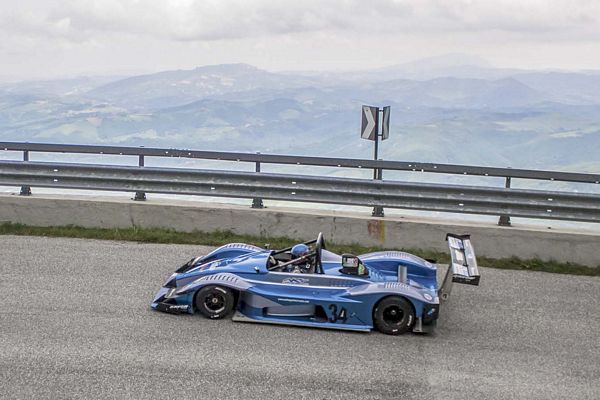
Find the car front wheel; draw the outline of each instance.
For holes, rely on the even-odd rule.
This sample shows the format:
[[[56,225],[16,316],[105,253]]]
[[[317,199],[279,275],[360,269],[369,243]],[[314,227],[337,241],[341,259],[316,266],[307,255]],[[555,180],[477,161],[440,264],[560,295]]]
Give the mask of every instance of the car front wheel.
[[[212,319],[220,319],[226,317],[233,309],[235,305],[235,297],[230,288],[219,286],[205,286],[196,293],[195,302],[195,306],[196,310],[206,317]]]
[[[401,297],[395,296],[391,296],[383,299],[375,306],[373,313],[373,317],[376,328],[383,333],[393,335],[398,335],[407,332],[412,326],[415,320],[415,314],[412,304],[407,300]]]

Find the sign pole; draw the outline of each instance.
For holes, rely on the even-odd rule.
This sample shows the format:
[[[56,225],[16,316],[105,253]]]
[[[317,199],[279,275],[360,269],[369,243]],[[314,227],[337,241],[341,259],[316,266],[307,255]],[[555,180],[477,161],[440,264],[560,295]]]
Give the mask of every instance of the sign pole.
[[[376,116],[377,120],[374,144],[374,160],[377,161],[378,157],[379,137],[380,137],[379,129],[380,125],[382,130],[383,128],[381,122],[380,113],[384,110],[377,108]],[[379,206],[374,206],[372,213],[372,216],[377,217],[384,217],[383,207]],[[381,170],[375,167],[374,171],[374,175],[373,180],[382,180],[382,175]]]
[[[370,140],[374,141],[374,160],[378,162],[379,140],[380,135],[382,141],[389,138],[390,105],[382,108],[373,106],[363,105],[362,107],[361,124],[361,139]],[[372,216],[379,217],[383,217],[384,215],[382,206],[374,206]],[[373,180],[382,180],[382,170],[379,168],[373,168]]]
[[[379,136],[379,132],[375,132],[374,147],[374,160],[377,161],[378,159],[378,152]],[[378,179],[378,170],[376,169],[374,169],[374,174],[373,179]],[[377,118],[379,118],[379,109],[377,113]]]

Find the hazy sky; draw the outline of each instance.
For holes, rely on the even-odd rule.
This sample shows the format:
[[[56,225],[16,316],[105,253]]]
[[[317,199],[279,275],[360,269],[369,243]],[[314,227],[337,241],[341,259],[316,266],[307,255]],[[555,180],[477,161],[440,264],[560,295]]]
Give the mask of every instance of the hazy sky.
[[[192,68],[199,65],[239,62],[249,63],[269,70],[354,69],[384,66],[447,53],[466,53],[483,57],[496,66],[530,68],[600,69],[600,0],[494,0],[486,1],[464,0],[372,0],[368,1],[340,0],[197,0],[0,0],[0,79],[19,79],[128,72],[148,72],[169,69]]]

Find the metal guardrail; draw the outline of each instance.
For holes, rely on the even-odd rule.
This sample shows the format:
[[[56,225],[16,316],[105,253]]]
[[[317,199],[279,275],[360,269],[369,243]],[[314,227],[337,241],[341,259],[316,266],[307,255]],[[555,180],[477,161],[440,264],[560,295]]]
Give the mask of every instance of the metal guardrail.
[[[21,194],[29,194],[31,186],[63,188],[136,192],[135,200],[144,200],[146,193],[161,193],[203,195],[222,197],[253,198],[253,207],[262,207],[262,199],[310,202],[492,215],[501,215],[500,224],[510,224],[509,216],[592,222],[600,222],[600,195],[552,191],[510,189],[511,178],[561,181],[599,184],[600,175],[560,172],[466,166],[458,165],[351,159],[199,151],[168,149],[0,142],[0,150],[23,151],[24,161],[0,161],[0,185],[22,186]],[[333,167],[366,168],[380,171],[387,170],[416,171],[468,175],[505,177],[505,188],[439,184],[433,184],[266,173],[260,172],[260,163],[291,164]],[[29,155],[31,151],[45,152],[132,155],[139,157],[139,167],[62,163],[29,162]],[[146,156],[159,157],[175,157],[252,162],[256,164],[256,172],[244,172],[216,170],[143,167]]]
[[[422,163],[416,162],[337,158],[263,154],[257,153],[250,153],[203,151],[179,149],[170,149],[135,147],[79,145],[31,143],[0,142],[0,149],[12,151],[92,154],[119,155],[128,155],[142,157],[160,157],[183,158],[279,164],[353,168],[405,171],[417,171],[435,173],[514,178],[600,184],[600,174],[577,173],[554,171],[532,170],[433,163]]]

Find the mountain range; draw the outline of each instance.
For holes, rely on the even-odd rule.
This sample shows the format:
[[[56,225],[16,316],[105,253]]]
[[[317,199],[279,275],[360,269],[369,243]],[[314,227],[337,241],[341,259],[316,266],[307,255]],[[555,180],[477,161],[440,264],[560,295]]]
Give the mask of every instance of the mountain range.
[[[600,172],[600,73],[596,71],[531,71],[495,68],[484,60],[458,55],[449,55],[380,69],[346,72],[271,72],[244,64],[216,65],[136,76],[82,77],[73,79],[0,84],[0,141],[14,141],[176,147],[200,149],[372,158],[372,143],[359,138],[361,104],[392,106],[390,139],[382,143],[380,155],[383,159],[440,162],[510,167]]]

